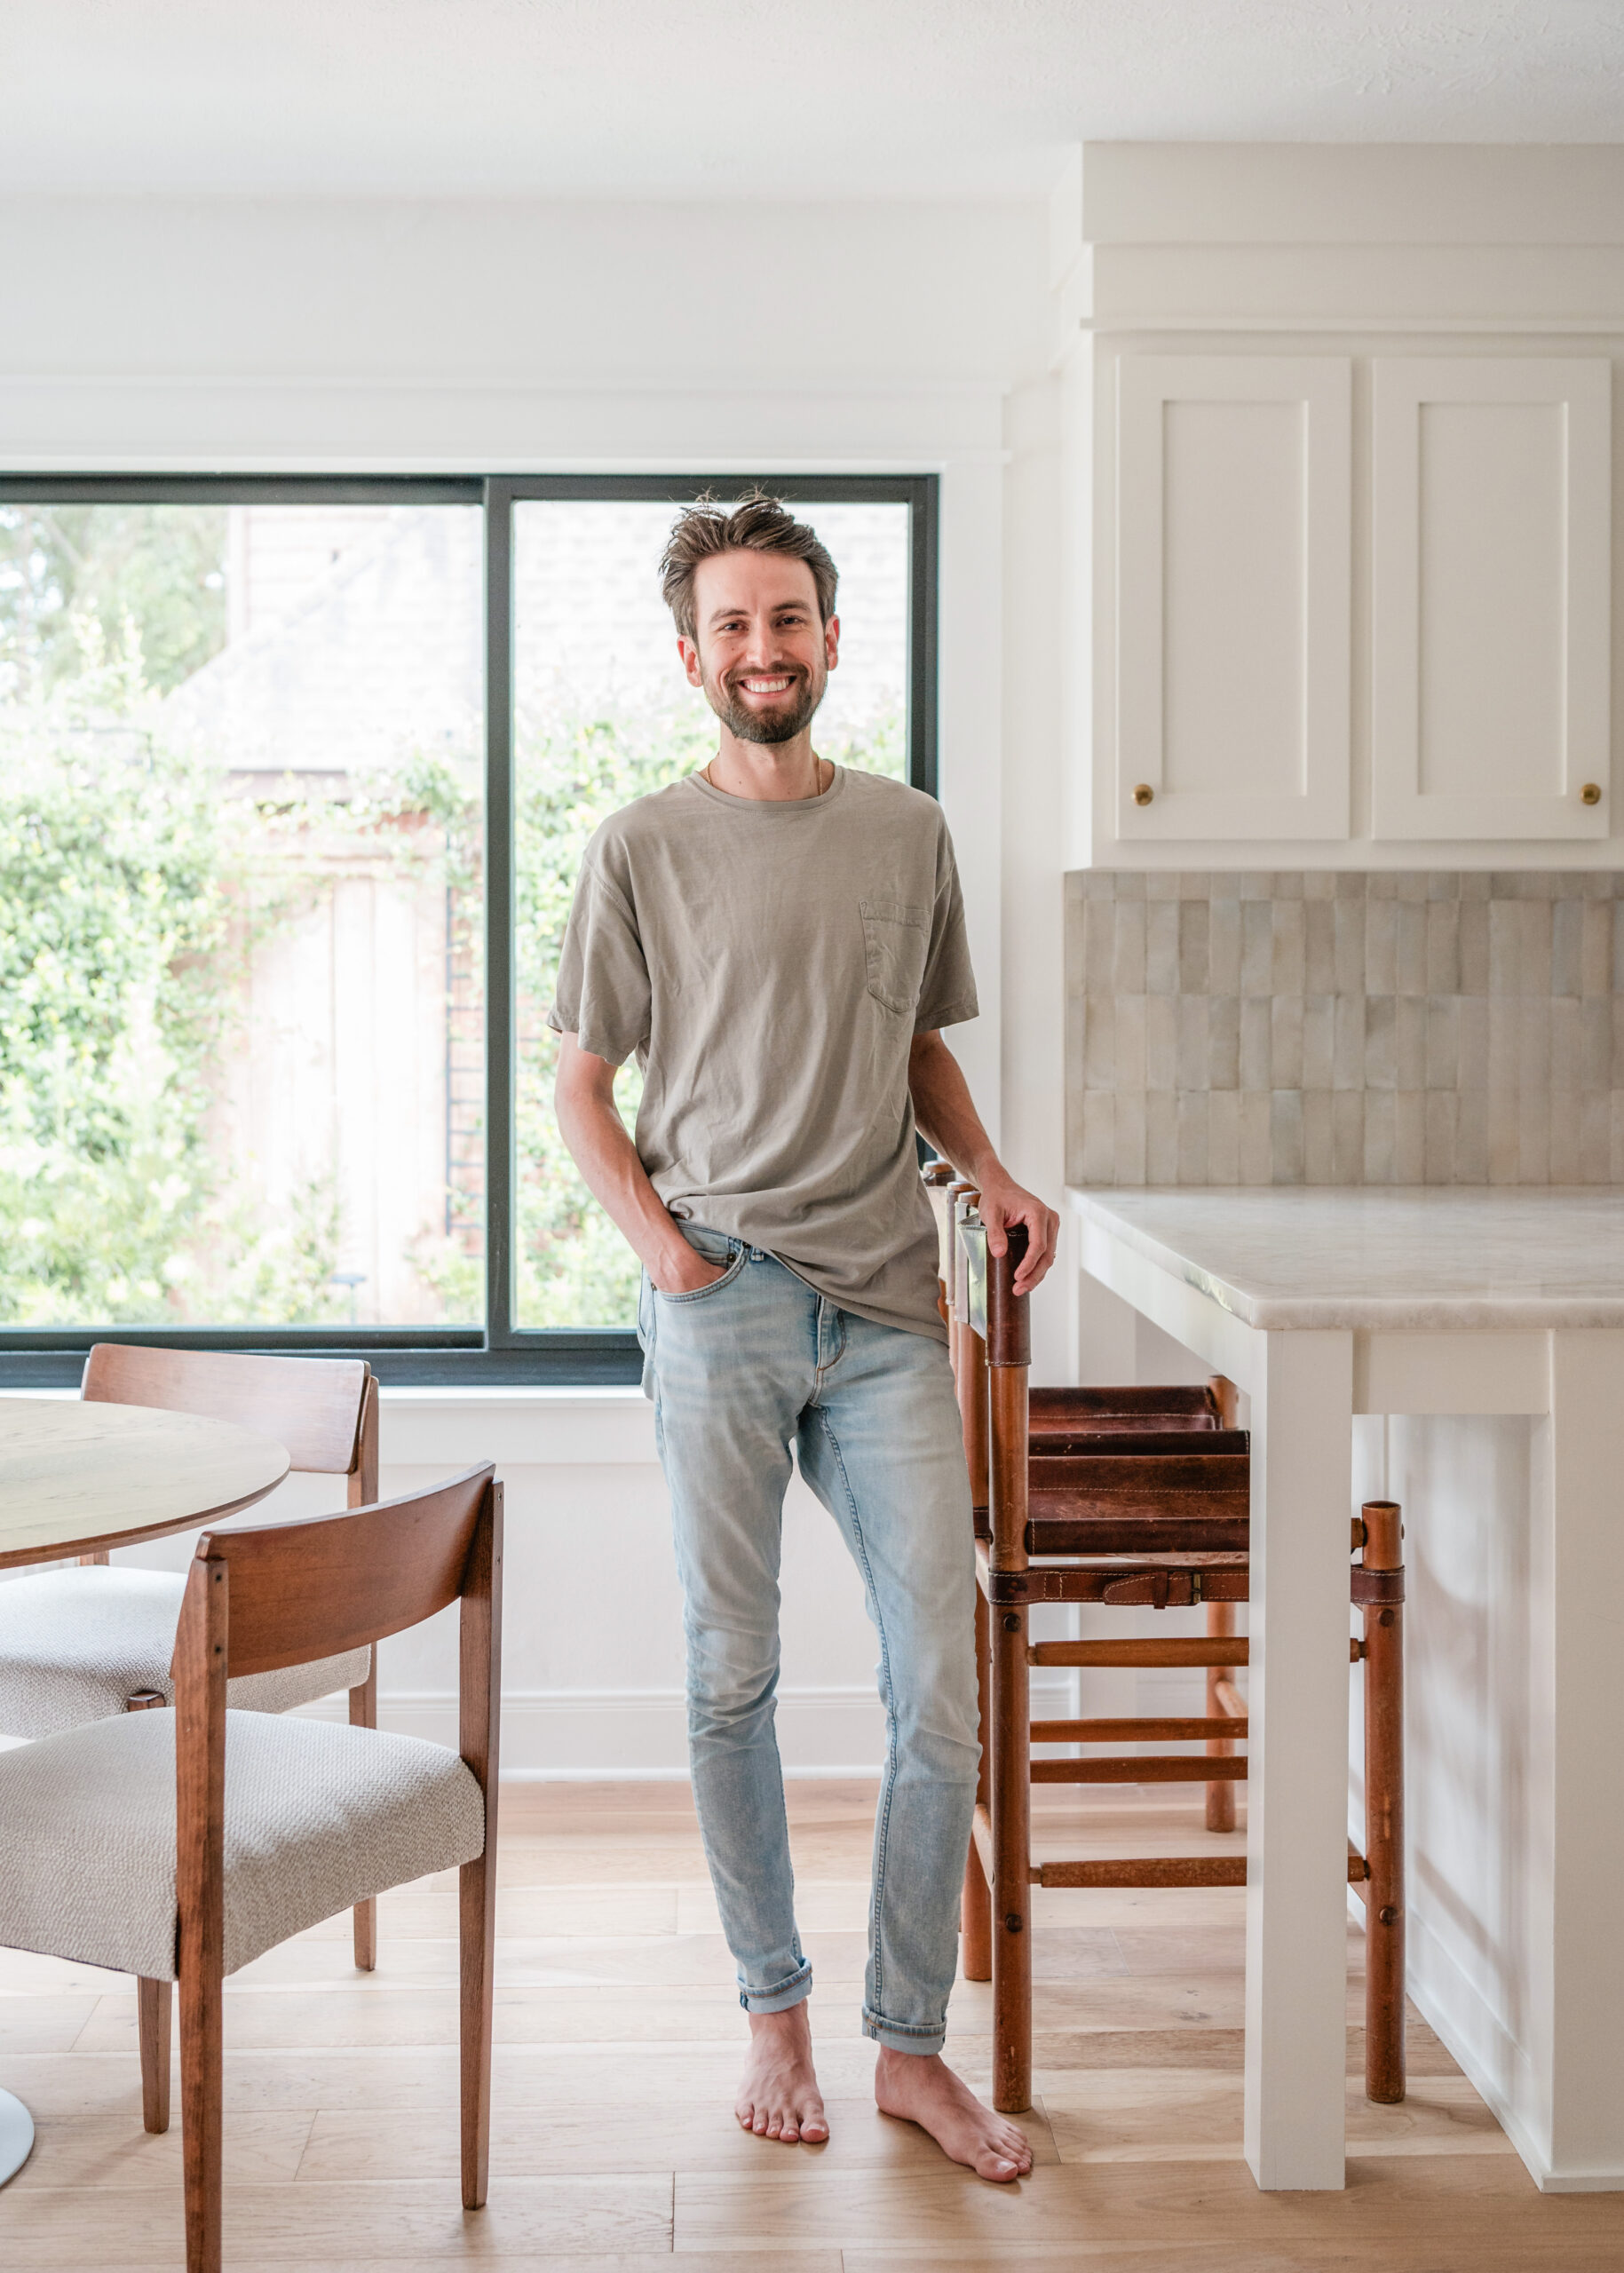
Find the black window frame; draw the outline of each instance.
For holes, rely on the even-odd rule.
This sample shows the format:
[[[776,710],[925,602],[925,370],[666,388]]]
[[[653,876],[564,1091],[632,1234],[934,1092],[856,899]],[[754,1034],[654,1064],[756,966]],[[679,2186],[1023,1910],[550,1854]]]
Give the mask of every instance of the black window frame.
[[[937,795],[939,477],[933,474],[739,473],[400,475],[0,473],[0,503],[293,504],[368,503],[478,505],[483,512],[485,675],[486,1319],[482,1327],[144,1327],[119,1325],[35,1330],[0,1327],[0,1388],[77,1386],[86,1352],[96,1341],[200,1350],[363,1357],[384,1385],[605,1387],[635,1384],[641,1366],[635,1332],[622,1327],[521,1328],[514,1321],[516,1000],[512,932],[514,869],[513,662],[513,506],[527,502],[647,502],[679,508],[705,495],[736,496],[756,484],[799,503],[900,503],[909,510],[908,781]]]

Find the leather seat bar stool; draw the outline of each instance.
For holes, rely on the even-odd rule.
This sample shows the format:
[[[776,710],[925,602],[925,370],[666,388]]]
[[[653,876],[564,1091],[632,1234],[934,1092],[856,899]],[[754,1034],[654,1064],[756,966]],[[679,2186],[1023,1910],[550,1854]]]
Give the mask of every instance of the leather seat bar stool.
[[[1031,2024],[1030,1887],[1244,1885],[1245,1857],[1227,1854],[1032,1863],[1031,1784],[1202,1783],[1230,1796],[1245,1774],[1246,1708],[1232,1672],[1248,1662],[1248,1643],[1219,1626],[1248,1595],[1249,1452],[1228,1382],[1168,1398],[1153,1428],[1142,1425],[1162,1392],[1041,1392],[1038,1429],[1030,1427],[1028,1303],[1012,1294],[1026,1234],[1017,1229],[1002,1258],[991,1257],[973,1203],[958,1197],[954,1287],[961,1396],[978,1409],[964,1421],[967,1443],[984,1443],[987,1520],[978,1550],[992,1793],[978,1808],[970,1875],[986,1889],[994,1980],[995,2103],[1011,2111],[1029,2104]],[[1351,1602],[1363,1612],[1364,1640],[1350,1640],[1351,1659],[1365,1666],[1365,1854],[1350,1848],[1349,1879],[1367,1902],[1367,2095],[1390,2104],[1405,2096],[1401,1517],[1396,1503],[1372,1501],[1352,1524]],[[1033,1666],[1205,1666],[1209,1708],[1203,1716],[1031,1721],[1029,1682]],[[1153,1608],[1206,1605],[1208,1636],[1031,1643],[1027,1613],[1035,1602],[1084,1602]],[[1035,1759],[1033,1746],[1201,1742],[1201,1753]],[[965,1934],[966,1972],[978,1952]],[[1228,1824],[1208,1805],[1213,1828]]]

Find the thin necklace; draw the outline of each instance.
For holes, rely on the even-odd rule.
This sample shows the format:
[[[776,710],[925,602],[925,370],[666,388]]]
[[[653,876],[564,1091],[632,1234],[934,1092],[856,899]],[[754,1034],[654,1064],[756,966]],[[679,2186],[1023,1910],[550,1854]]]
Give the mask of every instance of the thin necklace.
[[[831,761],[830,784],[823,784],[821,778],[821,766],[824,762],[820,759],[815,759],[818,784],[813,796],[820,797],[824,794],[827,787],[832,785],[834,768]],[[721,792],[715,782],[712,770],[715,761],[714,757],[703,770],[703,779],[720,794],[730,794]]]

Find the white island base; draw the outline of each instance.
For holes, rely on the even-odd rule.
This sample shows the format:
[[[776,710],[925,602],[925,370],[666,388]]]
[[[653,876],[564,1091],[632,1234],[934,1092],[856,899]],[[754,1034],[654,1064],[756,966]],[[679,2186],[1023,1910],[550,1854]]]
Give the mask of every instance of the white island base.
[[[1624,1192],[1366,1188],[1073,1192],[1084,1272],[1245,1392],[1254,1434],[1245,2153],[1260,2187],[1321,2190],[1343,2184],[1349,1517],[1364,1497],[1399,1500],[1406,1520],[1409,1989],[1414,2000],[1496,2113],[1539,2186],[1550,2191],[1624,2188]]]

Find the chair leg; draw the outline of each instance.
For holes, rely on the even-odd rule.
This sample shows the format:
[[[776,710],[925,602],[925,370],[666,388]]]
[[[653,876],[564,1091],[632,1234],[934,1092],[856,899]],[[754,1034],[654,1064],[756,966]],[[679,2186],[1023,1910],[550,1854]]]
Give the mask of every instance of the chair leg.
[[[183,1932],[180,1970],[180,2032],[186,2273],[222,2273],[223,2000],[223,1981],[218,1960],[200,1949],[188,1950]]]
[[[144,2128],[149,2133],[162,2134],[169,2128],[170,2103],[172,1984],[169,1980],[138,1976],[138,2036],[141,2073]],[[168,1701],[159,1691],[141,1691],[126,1699],[125,1713],[166,1708]]]
[[[1365,1567],[1398,1574],[1393,1591],[1400,1599],[1365,1607],[1365,1715],[1367,1986],[1366,1992],[1367,2096],[1378,2103],[1398,2103],[1406,2097],[1403,1620],[1399,1511],[1395,1504],[1372,1502],[1364,1510],[1367,1531]]]
[[[1030,2106],[1032,1963],[1030,1929],[1030,1679],[1026,1651],[1026,1613],[1002,1607],[992,1617],[993,1810],[994,1865],[993,1952],[994,2011],[994,2104],[1001,2112],[1018,2112]]]
[[[356,1968],[369,1972],[376,1967],[376,1899],[371,1897],[355,1905],[353,1913],[353,1959]],[[377,1724],[377,1658],[376,1643],[372,1647],[367,1678],[349,1691],[349,1724],[374,1730]]]
[[[976,1842],[972,1837],[967,1856],[961,1910],[962,1961],[966,1980],[986,1981],[992,1977],[992,1929],[991,1891],[984,1873]],[[974,1630],[977,1671],[978,1730],[981,1751],[977,1788],[978,1804],[989,1807],[991,1786],[991,1723],[988,1692],[988,1664],[989,1634],[987,1604],[978,1586],[975,1604]]]
[[[462,1867],[460,1877],[460,2007],[462,2181],[463,2206],[469,2209],[483,2207],[487,2196],[494,1987],[495,1855],[489,1842],[483,1856]]]
[[[1210,1832],[1233,1832],[1236,1825],[1235,1784],[1227,1780],[1207,1784],[1205,1790],[1205,1826]],[[1235,1612],[1233,1604],[1213,1602],[1206,1607],[1206,1631],[1212,1637],[1232,1637],[1235,1630]],[[1224,1710],[1217,1694],[1219,1682],[1233,1675],[1230,1667],[1207,1668],[1207,1715],[1215,1717]],[[1227,1738],[1208,1738],[1205,1746],[1208,1756],[1230,1756],[1235,1752],[1234,1739]]]
[[[170,2106],[172,1984],[167,1980],[139,1976],[137,1981],[139,2035],[141,2071],[144,2128],[150,2134],[162,2134],[169,2128]]]

